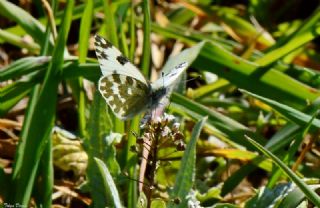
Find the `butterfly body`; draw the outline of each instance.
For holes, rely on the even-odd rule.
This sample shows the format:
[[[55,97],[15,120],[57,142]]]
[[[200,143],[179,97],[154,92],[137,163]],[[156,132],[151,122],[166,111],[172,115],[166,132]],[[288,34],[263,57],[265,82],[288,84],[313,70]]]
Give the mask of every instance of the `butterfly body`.
[[[118,118],[125,120],[133,117],[149,109],[150,110],[156,108],[160,102],[169,92],[170,87],[173,83],[187,67],[187,63],[183,63],[175,67],[172,71],[153,83],[149,83],[138,69],[110,43],[101,37],[97,35],[95,37],[95,42],[96,54],[98,58],[103,76],[99,79],[98,88],[103,97],[114,113]]]

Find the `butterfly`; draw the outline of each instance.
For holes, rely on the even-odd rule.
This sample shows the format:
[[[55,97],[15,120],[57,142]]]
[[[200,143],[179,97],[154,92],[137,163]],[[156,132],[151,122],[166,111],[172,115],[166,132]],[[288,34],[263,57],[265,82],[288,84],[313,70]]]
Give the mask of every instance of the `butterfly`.
[[[101,71],[103,76],[99,79],[98,88],[102,96],[113,112],[120,120],[127,120],[145,111],[157,108],[161,100],[169,94],[174,83],[185,70],[188,66],[187,62],[180,63],[169,72],[159,79],[152,83],[146,80],[146,79],[137,67],[136,67],[115,47],[108,41],[98,35],[95,35],[95,51],[100,65]]]

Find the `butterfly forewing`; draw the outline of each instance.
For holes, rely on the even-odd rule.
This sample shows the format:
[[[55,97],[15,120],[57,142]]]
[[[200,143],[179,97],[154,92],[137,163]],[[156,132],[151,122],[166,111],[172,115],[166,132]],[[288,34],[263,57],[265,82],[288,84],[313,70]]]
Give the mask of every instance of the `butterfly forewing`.
[[[183,62],[176,66],[170,72],[166,74],[164,74],[164,76],[160,78],[153,83],[151,85],[153,90],[156,90],[160,88],[170,88],[174,83],[180,76],[185,70],[188,66],[187,62]]]
[[[148,104],[151,87],[143,83],[139,80],[132,77],[119,74],[111,74],[113,75],[103,76],[99,81],[99,90],[102,95],[112,110],[119,118],[124,120],[133,117],[143,111],[144,111]]]
[[[101,37],[97,35],[95,35],[95,47],[96,55],[99,61],[100,67],[103,75],[106,76],[110,75],[115,73],[120,74],[127,76],[130,76],[146,84],[147,84],[147,82],[145,78],[138,68],[133,65],[121,52],[108,41]]]

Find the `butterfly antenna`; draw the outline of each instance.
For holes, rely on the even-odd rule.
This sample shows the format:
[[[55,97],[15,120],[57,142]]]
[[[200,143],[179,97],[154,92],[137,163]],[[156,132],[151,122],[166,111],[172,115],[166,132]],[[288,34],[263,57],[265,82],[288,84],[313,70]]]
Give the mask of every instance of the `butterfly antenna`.
[[[203,76],[199,75],[198,76],[191,78],[187,80],[186,79],[186,83],[194,80],[199,79]]]

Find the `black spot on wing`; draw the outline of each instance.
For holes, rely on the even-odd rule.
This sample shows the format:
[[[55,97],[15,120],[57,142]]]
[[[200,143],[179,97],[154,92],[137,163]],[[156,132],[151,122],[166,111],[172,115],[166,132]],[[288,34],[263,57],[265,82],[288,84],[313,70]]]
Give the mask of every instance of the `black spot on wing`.
[[[119,74],[112,74],[112,75],[114,82],[121,84],[121,80]]]
[[[125,63],[129,62],[129,59],[122,55],[121,55],[116,58],[118,62],[122,65],[127,64]]]
[[[183,62],[175,66],[175,69],[177,69],[185,67],[187,63],[185,62]]]
[[[176,73],[171,73],[167,75],[170,77],[172,77],[176,75],[178,73],[174,72]]]
[[[176,72],[171,72],[166,74],[165,73],[164,77],[172,77],[176,75],[178,73]]]
[[[108,60],[108,56],[105,52],[101,52],[100,54],[101,58],[104,58],[102,59]]]
[[[109,48],[113,47],[112,46],[112,44],[108,41],[101,37],[97,35],[95,35],[95,43],[96,45],[106,49]]]
[[[96,53],[100,54],[101,53],[103,52],[99,49],[101,48],[95,48]]]
[[[126,81],[130,87],[133,83],[133,79],[131,77],[127,76],[126,79]]]
[[[137,82],[136,87],[141,90],[144,90],[145,89],[143,84],[141,82]]]

